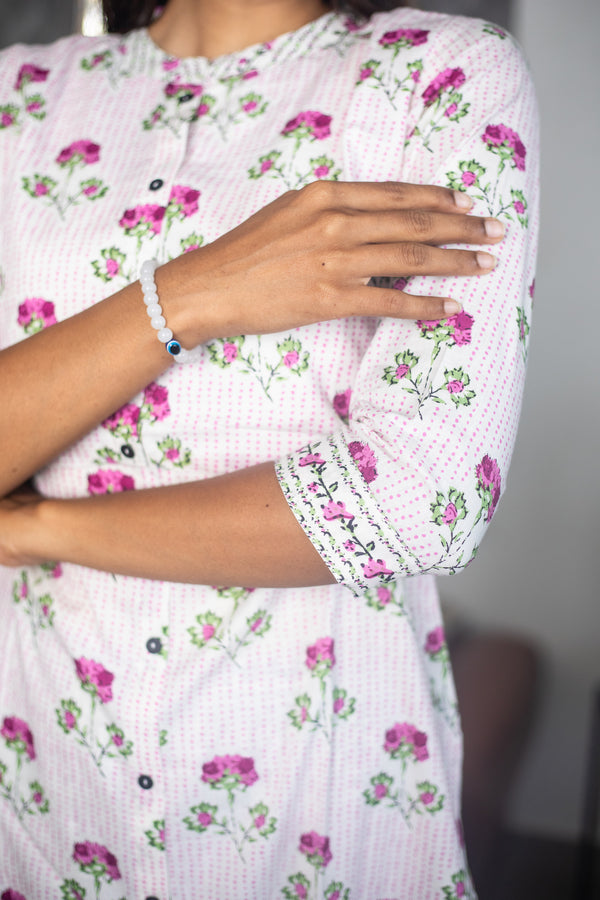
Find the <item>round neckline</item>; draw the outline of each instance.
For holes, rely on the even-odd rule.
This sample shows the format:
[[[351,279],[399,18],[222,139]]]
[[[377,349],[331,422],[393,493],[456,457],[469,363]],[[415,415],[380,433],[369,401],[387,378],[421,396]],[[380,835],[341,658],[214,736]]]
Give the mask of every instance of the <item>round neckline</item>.
[[[272,41],[254,44],[240,50],[210,59],[202,56],[175,57],[160,47],[151,36],[147,28],[137,29],[120,38],[124,44],[131,43],[137,57],[169,74],[187,78],[210,77],[216,80],[248,79],[279,62],[289,58],[298,58],[316,50],[330,46],[349,30],[346,25],[350,18],[334,11],[329,11],[295,30],[278,35]],[[353,27],[351,32],[363,32],[371,24],[366,21]]]

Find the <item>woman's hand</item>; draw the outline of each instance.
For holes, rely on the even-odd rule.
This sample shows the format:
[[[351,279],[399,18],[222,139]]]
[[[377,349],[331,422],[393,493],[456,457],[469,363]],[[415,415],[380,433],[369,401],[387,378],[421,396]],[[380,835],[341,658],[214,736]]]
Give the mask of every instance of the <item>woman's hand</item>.
[[[304,325],[349,316],[365,316],[436,319],[454,314],[461,308],[452,298],[416,297],[398,290],[368,286],[371,276],[426,275],[469,276],[487,274],[497,263],[491,254],[469,250],[441,249],[440,244],[494,244],[501,240],[505,230],[498,220],[465,215],[472,205],[465,194],[434,186],[388,183],[317,182],[285,194],[212,243],[177,259],[157,270],[157,284],[169,318],[169,302],[175,303],[185,332],[179,332],[188,346],[228,335],[277,332]]]

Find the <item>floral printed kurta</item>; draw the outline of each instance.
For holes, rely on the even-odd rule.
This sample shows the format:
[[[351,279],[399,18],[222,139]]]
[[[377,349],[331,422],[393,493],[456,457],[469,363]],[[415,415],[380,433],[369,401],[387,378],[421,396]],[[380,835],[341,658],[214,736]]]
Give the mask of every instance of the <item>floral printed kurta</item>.
[[[520,406],[532,303],[537,212],[535,103],[526,67],[510,36],[483,22],[402,9],[357,25],[332,13],[274,42],[215,60],[168,58],[141,30],[125,37],[69,38],[48,47],[13,47],[0,59],[1,343],[6,347],[95,303],[137,277],[143,259],[167,260],[215,239],[282,193],[319,179],[432,182],[470,193],[477,213],[498,215],[508,226],[494,274],[470,278],[412,278],[409,291],[459,298],[465,310],[441,323],[349,318],[271,335],[235,335],[207,343],[197,364],[172,368],[36,476],[38,490],[57,497],[83,496],[201,479],[273,459],[291,509],[339,582],[332,586],[278,590],[166,584],[62,565],[2,570],[0,682],[0,897],[33,900],[68,898],[191,900],[403,900],[475,897],[461,840],[460,802],[461,733],[433,575],[456,573],[472,559],[505,484]]]

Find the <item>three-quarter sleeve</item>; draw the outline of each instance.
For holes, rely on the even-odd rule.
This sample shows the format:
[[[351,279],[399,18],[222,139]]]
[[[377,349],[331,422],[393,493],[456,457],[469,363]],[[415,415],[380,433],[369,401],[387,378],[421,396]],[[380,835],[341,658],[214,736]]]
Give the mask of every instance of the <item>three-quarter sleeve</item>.
[[[500,261],[492,274],[470,277],[399,277],[394,285],[415,294],[451,297],[461,302],[463,311],[446,320],[416,322],[382,319],[356,374],[351,393],[348,418],[336,432],[316,440],[276,463],[280,484],[295,516],[337,580],[360,592],[400,577],[424,573],[451,574],[466,566],[474,556],[504,490],[520,412],[533,297],[538,195],[538,134],[536,102],[527,67],[516,44],[498,28],[470,20],[464,40],[441,39],[423,61],[418,39],[394,32],[377,41],[380,57],[370,58],[364,81],[377,73],[380,96],[386,85],[400,84],[408,71],[416,85],[404,123],[404,145],[398,181],[432,183],[467,192],[475,202],[473,214],[499,217],[507,227],[504,241],[492,249]],[[392,39],[404,42],[393,61],[395,72],[385,74]]]

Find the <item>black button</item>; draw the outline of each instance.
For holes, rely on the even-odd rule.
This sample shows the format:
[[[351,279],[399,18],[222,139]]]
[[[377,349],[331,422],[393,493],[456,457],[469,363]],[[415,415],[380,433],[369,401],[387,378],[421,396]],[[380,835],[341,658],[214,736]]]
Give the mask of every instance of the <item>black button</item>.
[[[121,452],[125,457],[130,458],[134,457],[135,453],[132,447],[127,444],[121,445]]]
[[[150,183],[149,188],[150,190],[154,191],[158,190],[164,185],[164,181],[160,178],[156,178]]]
[[[178,99],[178,103],[181,104],[189,102],[194,99],[194,94],[190,93],[186,93],[181,95],[180,95]]]
[[[146,648],[148,652],[153,654],[160,653],[162,649],[162,643],[160,639],[156,637],[152,637],[146,641]]]
[[[144,899],[146,900],[159,900],[159,898],[153,896],[149,896]]]
[[[140,775],[138,779],[138,783],[141,788],[145,790],[151,789],[153,786],[153,781],[151,777],[147,775]]]

